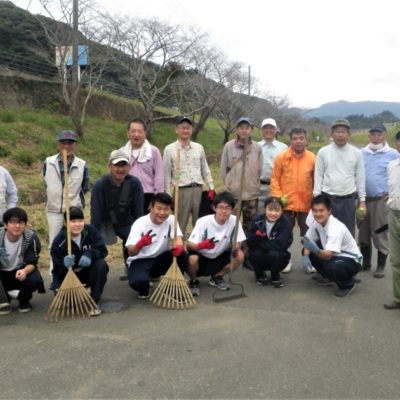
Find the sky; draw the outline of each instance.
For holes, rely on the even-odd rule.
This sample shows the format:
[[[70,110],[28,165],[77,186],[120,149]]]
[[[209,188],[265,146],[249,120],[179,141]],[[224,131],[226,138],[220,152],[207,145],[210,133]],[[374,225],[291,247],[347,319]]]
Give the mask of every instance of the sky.
[[[242,1],[224,0],[95,0],[100,7],[112,14],[154,17],[175,24],[193,26],[208,34],[211,43],[225,52],[229,60],[243,62],[247,69],[250,64],[251,72],[262,85],[263,89],[273,96],[286,96],[291,106],[314,109],[324,103],[338,100],[357,101],[371,100],[400,102],[400,30],[398,22],[400,2],[396,0],[250,0]],[[16,5],[35,13],[40,11],[35,0],[12,0]]]

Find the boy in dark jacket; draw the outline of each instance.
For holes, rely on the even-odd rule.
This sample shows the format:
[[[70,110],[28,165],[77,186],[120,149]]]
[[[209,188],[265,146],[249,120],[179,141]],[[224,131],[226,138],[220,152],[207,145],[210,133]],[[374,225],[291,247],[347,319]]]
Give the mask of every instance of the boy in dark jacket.
[[[41,247],[39,239],[35,232],[26,227],[28,219],[27,214],[23,209],[16,207],[7,210],[3,216],[4,227],[0,229],[0,280],[4,288],[8,302],[2,302],[0,309],[0,314],[6,314],[11,313],[10,298],[15,298],[19,300],[19,312],[29,312],[32,308],[30,302],[33,293],[37,290],[41,293],[45,293],[43,279],[37,267]]]
[[[107,274],[109,269],[105,259],[108,253],[104,241],[99,232],[94,226],[84,223],[84,217],[82,208],[70,207],[70,221],[71,243],[72,254],[68,256],[67,243],[67,231],[65,226],[53,241],[51,248],[51,254],[53,262],[53,276],[54,288],[58,289],[61,285],[67,273],[67,269],[71,267],[82,283],[86,284],[90,287],[93,300],[98,304],[107,279]]]
[[[268,197],[265,201],[265,213],[256,216],[253,221],[247,235],[247,243],[249,250],[249,258],[250,262],[254,268],[255,273],[256,283],[260,285],[267,285],[269,281],[266,275],[265,271],[269,270],[271,273],[271,284],[276,288],[283,287],[283,282],[280,278],[280,272],[285,268],[288,263],[290,258],[290,254],[287,250],[292,241],[291,227],[289,221],[283,214],[283,208],[279,199],[272,197]]]

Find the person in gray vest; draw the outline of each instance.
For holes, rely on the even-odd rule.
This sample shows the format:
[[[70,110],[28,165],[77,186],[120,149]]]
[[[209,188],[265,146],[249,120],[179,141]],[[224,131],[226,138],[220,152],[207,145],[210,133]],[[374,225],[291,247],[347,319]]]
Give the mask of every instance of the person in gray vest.
[[[91,203],[91,224],[95,226],[100,232],[108,245],[116,243],[118,237],[122,239],[123,255],[125,266],[124,272],[120,277],[121,280],[127,280],[126,261],[129,252],[125,246],[132,225],[137,219],[143,215],[143,209],[144,195],[142,185],[138,178],[129,174],[130,167],[129,160],[129,156],[121,149],[112,151],[109,157],[109,169],[110,173],[97,180],[92,190]]]
[[[57,135],[58,153],[45,159],[43,173],[46,190],[47,199],[46,204],[46,210],[49,233],[49,250],[55,237],[64,226],[65,199],[64,192],[64,167],[62,153],[65,149],[67,153],[68,183],[69,202],[71,207],[85,207],[85,202],[84,195],[89,191],[89,171],[86,162],[82,159],[75,156],[77,141],[77,136],[75,132],[68,130],[64,130]],[[51,275],[53,265],[50,259],[50,273]]]
[[[18,200],[17,188],[11,175],[8,170],[1,166],[0,167],[0,227],[3,224],[2,219],[4,213],[8,208],[12,208],[16,207]]]

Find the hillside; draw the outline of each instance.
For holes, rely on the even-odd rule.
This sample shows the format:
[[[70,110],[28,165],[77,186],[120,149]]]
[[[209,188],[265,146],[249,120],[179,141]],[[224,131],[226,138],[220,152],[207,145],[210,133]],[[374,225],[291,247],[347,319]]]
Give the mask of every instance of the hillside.
[[[394,102],[372,101],[349,102],[344,100],[334,102],[326,103],[315,109],[307,111],[303,113],[304,117],[309,118],[317,118],[328,123],[332,122],[335,118],[343,118],[350,115],[363,115],[367,117],[381,113],[385,111],[388,111],[400,118],[400,103]]]

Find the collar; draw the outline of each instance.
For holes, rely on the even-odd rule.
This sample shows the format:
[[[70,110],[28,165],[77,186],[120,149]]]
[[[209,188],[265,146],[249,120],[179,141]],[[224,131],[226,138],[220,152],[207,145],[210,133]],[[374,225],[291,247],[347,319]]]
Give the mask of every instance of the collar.
[[[243,144],[239,141],[239,137],[237,136],[234,140],[234,145],[239,148],[244,148],[244,144]],[[253,138],[249,137],[249,146],[252,143],[252,139]]]

